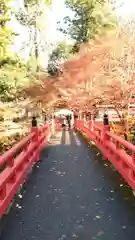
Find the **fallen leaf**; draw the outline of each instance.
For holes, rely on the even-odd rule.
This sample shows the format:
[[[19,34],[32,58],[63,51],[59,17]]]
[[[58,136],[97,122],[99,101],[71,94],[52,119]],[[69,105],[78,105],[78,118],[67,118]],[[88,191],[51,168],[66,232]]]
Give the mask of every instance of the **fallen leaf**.
[[[80,225],[77,226],[78,229],[82,229],[84,226],[80,224]]]
[[[20,194],[17,196],[20,198],[24,197]]]
[[[23,207],[18,204],[16,204],[16,206],[19,210],[20,209],[22,208]]]
[[[135,197],[135,191],[132,191],[132,192]]]
[[[62,240],[66,239],[66,235],[63,234],[58,240]]]
[[[97,236],[100,237],[105,234],[103,233],[105,232],[101,231],[97,233]]]
[[[100,219],[101,217],[100,216],[96,216],[96,219]]]
[[[124,229],[128,228],[124,225],[121,227]]]
[[[84,209],[86,207],[83,205],[82,204],[81,209]]]
[[[114,193],[114,190],[109,191],[112,193]]]
[[[73,238],[78,238],[76,234],[74,232],[72,235]]]
[[[113,199],[115,198],[110,198],[111,201],[115,200]]]

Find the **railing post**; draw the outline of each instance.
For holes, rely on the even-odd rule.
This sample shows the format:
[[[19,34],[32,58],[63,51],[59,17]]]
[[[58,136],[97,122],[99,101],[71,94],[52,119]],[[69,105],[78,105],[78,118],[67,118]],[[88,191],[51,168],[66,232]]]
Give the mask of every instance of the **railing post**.
[[[37,120],[35,116],[33,116],[32,119],[32,128],[37,128]]]
[[[45,115],[45,119],[44,117],[45,125],[47,125],[47,133],[46,131],[47,135],[47,142],[51,141],[50,140],[50,137],[52,129],[52,124],[53,126],[52,121],[53,123],[53,119],[52,117],[50,121],[49,116],[48,118],[46,112]],[[48,120],[48,121],[47,122],[47,120]]]
[[[91,118],[90,121],[90,131],[92,131],[93,133],[94,129],[94,115],[95,114],[91,113],[90,118]]]
[[[44,120],[46,123],[47,119],[47,115],[45,114]]]
[[[108,160],[106,156],[106,150],[107,152],[106,145],[106,141],[110,140],[109,139],[109,136],[107,135],[107,131],[110,131],[109,121],[108,116],[107,114],[104,114],[103,121],[103,140],[104,154],[104,160]]]
[[[50,142],[50,138],[52,134],[52,122],[47,121],[49,122],[45,123],[47,124],[47,142]]]
[[[52,135],[56,134],[55,133],[55,120],[53,116],[51,121],[52,123],[51,122],[52,128]]]
[[[93,127],[93,126],[92,113],[90,111],[89,120],[89,128],[91,132]]]
[[[36,154],[35,161],[39,161],[40,159],[40,153],[38,149],[39,149],[39,133],[37,125],[37,120],[35,116],[33,116],[32,119],[32,124],[31,122],[32,125],[31,132],[34,133],[34,137],[32,139],[33,142],[36,143],[36,150],[35,148]]]
[[[77,120],[79,120],[79,114],[78,116],[75,112],[74,114],[74,129],[77,129]]]

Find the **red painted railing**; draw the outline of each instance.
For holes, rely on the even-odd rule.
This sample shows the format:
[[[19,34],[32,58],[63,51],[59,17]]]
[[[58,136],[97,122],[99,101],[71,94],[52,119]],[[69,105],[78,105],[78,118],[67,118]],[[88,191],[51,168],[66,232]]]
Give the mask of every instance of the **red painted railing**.
[[[52,129],[50,124],[45,124],[45,125],[39,128],[32,128],[31,133],[21,141],[15,145],[8,151],[0,157],[0,170],[1,168],[0,177],[0,216],[2,216],[5,212],[16,194],[18,190],[23,183],[25,179],[26,176],[32,167],[34,163],[36,163],[40,158],[40,154],[41,150],[45,145],[48,141],[52,133]]]
[[[84,121],[82,120],[77,120],[76,123],[76,129],[86,134],[89,139],[95,142],[96,145],[104,155],[104,159],[107,160],[111,161],[114,166],[116,169],[123,177],[126,180],[133,190],[135,190],[135,146],[130,143],[126,141],[122,138],[110,132],[110,129],[108,125],[106,126],[100,124],[100,125],[94,122],[95,121],[90,121],[89,125],[85,126]]]

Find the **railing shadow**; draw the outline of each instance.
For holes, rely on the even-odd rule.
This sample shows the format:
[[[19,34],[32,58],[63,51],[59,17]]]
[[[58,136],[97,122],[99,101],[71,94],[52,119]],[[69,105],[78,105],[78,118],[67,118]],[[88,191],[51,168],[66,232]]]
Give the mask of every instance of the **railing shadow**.
[[[76,140],[74,135],[74,131],[73,130],[69,130],[69,134],[71,143],[71,145],[76,145]]]

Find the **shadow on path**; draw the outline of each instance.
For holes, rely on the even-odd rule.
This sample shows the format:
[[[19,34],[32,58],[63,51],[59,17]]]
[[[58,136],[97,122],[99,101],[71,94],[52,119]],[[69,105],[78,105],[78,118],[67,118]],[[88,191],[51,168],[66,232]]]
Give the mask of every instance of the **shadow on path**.
[[[61,144],[63,144],[64,145],[66,141],[66,130],[64,128],[62,131]]]
[[[71,129],[69,132],[70,137],[71,145],[76,145],[76,140],[74,134],[74,133]]]

